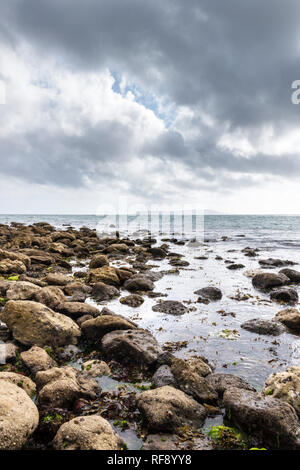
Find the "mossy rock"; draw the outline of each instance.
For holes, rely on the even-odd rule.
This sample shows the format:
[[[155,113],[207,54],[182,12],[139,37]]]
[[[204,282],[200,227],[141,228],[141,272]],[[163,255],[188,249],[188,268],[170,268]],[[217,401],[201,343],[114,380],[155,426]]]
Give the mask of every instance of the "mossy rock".
[[[219,449],[230,449],[243,450],[247,449],[247,445],[245,441],[245,437],[237,430],[233,428],[222,425],[217,426],[213,426],[210,430],[208,434],[217,445]]]

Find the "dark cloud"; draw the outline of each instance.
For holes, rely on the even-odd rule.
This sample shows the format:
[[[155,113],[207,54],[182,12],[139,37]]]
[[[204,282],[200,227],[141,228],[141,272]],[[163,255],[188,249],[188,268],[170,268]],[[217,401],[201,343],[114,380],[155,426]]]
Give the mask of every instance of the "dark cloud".
[[[291,104],[291,83],[299,77],[300,39],[300,2],[296,0],[188,0],[86,0],[12,0],[0,4],[0,40],[16,50],[25,42],[29,43],[37,54],[51,58],[55,57],[72,72],[98,72],[106,67],[116,71],[145,90],[164,97],[177,108],[187,107],[195,113],[189,125],[200,130],[198,137],[187,137],[178,129],[170,128],[151,141],[146,141],[139,149],[141,159],[154,156],[167,166],[169,161],[185,163],[204,186],[231,188],[256,184],[253,176],[271,175],[297,178],[300,174],[299,150],[277,156],[259,151],[246,158],[232,153],[218,144],[225,128],[227,133],[240,130],[254,145],[264,127],[272,125],[275,137],[283,136],[288,131],[299,126],[300,108]],[[101,125],[83,124],[82,136],[68,136],[63,133],[38,135],[28,132],[20,142],[4,138],[0,144],[0,154],[6,156],[1,165],[1,171],[39,182],[75,186],[84,184],[85,178],[120,178],[117,165],[134,154],[131,128],[115,120]],[[203,112],[213,118],[213,124],[209,126],[203,123]],[[138,184],[128,180],[134,191],[139,192]],[[147,194],[153,195],[150,183]],[[24,141],[28,149],[24,156]],[[180,180],[174,180],[174,184],[180,186]],[[20,154],[25,161],[20,165]],[[139,191],[147,192],[145,185]]]

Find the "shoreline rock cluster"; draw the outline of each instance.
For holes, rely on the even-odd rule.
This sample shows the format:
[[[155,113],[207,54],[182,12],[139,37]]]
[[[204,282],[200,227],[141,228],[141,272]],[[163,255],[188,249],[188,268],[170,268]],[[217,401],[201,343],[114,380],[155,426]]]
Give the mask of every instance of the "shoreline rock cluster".
[[[151,269],[156,260],[167,259],[171,267],[188,266],[180,256],[170,250],[171,243],[176,245],[176,240],[165,240],[159,247],[151,237],[133,240],[116,237],[99,239],[95,230],[89,228],[57,230],[48,223],[37,223],[29,226],[14,223],[0,226],[0,338],[2,342],[0,372],[0,449],[112,450],[126,449],[126,444],[118,433],[118,429],[131,429],[140,437],[142,449],[154,450],[173,449],[217,449],[263,447],[271,449],[300,449],[300,367],[292,367],[283,372],[270,376],[261,392],[256,391],[246,380],[231,374],[217,374],[205,358],[199,356],[181,360],[159,344],[151,332],[106,307],[110,300],[118,297],[120,302],[138,309],[146,296],[163,297],[155,289],[155,284],[165,273]],[[241,326],[249,331],[276,335],[286,328],[300,331],[300,313],[293,307],[298,300],[297,291],[289,285],[300,282],[300,272],[287,268],[277,273],[257,273],[252,278],[253,287],[269,292],[271,300],[291,305],[280,311],[272,322],[253,319]],[[188,307],[177,301],[159,299],[152,311],[178,316],[188,313]],[[199,303],[215,302],[222,298],[221,290],[213,286],[204,286],[195,292]],[[202,431],[205,419],[224,414],[226,426],[220,426],[208,435]],[[106,379],[119,384],[113,391],[102,390]],[[264,260],[263,266],[283,267],[279,261]],[[97,308],[84,301],[89,298],[95,299]],[[246,256],[256,256],[256,252],[248,251]],[[131,390],[123,386],[130,383]]]

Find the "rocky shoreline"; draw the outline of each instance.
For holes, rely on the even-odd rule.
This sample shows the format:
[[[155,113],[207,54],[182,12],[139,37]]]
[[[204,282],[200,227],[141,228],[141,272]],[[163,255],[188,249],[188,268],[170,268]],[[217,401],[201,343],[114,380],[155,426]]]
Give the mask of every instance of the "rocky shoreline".
[[[191,302],[165,299],[165,294],[156,291],[156,284],[162,277],[186,268],[190,265],[176,249],[186,242],[171,237],[158,242],[148,236],[134,239],[121,238],[117,232],[114,237],[99,238],[95,230],[88,228],[58,230],[45,221],[28,226],[17,223],[0,226],[0,359],[0,449],[115,450],[128,448],[150,450],[192,449],[199,450],[264,448],[269,449],[300,449],[300,366],[288,367],[283,371],[270,375],[262,390],[258,391],[245,379],[230,373],[215,373],[213,364],[203,356],[195,354],[188,358],[179,358],[173,345],[159,343],[153,334],[133,320],[111,309],[110,303],[115,300],[137,311],[147,298],[156,299],[151,311],[179,319],[194,308]],[[285,331],[300,332],[300,314],[296,307],[298,300],[297,286],[300,282],[300,273],[293,267],[294,261],[268,258],[259,260],[260,269],[248,272],[248,279],[254,289],[268,296],[270,302],[280,305],[274,319],[252,318],[241,325],[242,329],[255,334],[276,337]],[[195,292],[197,305],[207,305],[221,300],[224,292],[213,284],[200,286]],[[227,267],[233,274],[246,267],[238,262],[228,262]],[[255,258],[258,250],[248,247],[243,250],[244,257]],[[169,270],[155,270],[160,260],[168,260]],[[210,421],[212,426],[205,432]]]

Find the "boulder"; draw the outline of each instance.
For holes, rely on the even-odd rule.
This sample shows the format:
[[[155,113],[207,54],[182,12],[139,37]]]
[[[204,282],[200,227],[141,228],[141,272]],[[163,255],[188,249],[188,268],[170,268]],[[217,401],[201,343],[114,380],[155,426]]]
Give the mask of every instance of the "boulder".
[[[40,287],[36,285],[29,282],[23,281],[19,281],[15,282],[10,282],[10,284],[9,288],[6,292],[6,298],[9,300],[30,300],[34,299],[35,294],[37,294],[41,289]]]
[[[256,319],[251,319],[242,324],[241,327],[242,328],[248,331],[259,334],[266,335],[270,335],[277,336],[283,333],[284,332],[284,328],[279,324],[273,321],[268,320]]]
[[[22,449],[27,440],[33,433],[37,427],[39,422],[39,414],[36,406],[24,390],[16,385],[11,383],[6,380],[0,380],[0,417],[1,429],[0,450],[17,450]]]
[[[120,294],[119,290],[115,287],[111,285],[108,285],[102,282],[98,282],[94,284],[93,283],[93,287],[91,295],[94,299],[100,302],[110,300],[114,298],[114,297],[118,297]]]
[[[55,258],[47,254],[45,254],[41,252],[42,253],[36,254],[31,254],[30,256],[31,264],[37,265],[41,265],[41,268],[44,269],[44,266],[51,266],[52,263],[53,265],[54,259]]]
[[[85,315],[90,315],[93,317],[97,316],[100,314],[99,310],[95,307],[86,303],[82,302],[66,302],[64,303],[59,305],[58,309],[60,313],[61,313],[70,317],[74,319],[77,319]]]
[[[65,366],[60,368],[56,367],[43,371],[37,372],[35,380],[39,389],[39,404],[55,407],[69,407],[73,405],[75,400],[82,398],[94,400],[96,399],[101,390],[99,386],[95,380],[86,376],[85,374],[74,368],[69,366]]]
[[[106,362],[97,359],[93,359],[83,363],[81,367],[82,367],[82,372],[87,375],[91,377],[100,377],[104,375],[111,375],[111,371],[109,367]]]
[[[152,256],[153,258],[158,259],[162,259],[166,257],[167,253],[163,248],[157,247],[152,247],[147,250]]]
[[[66,299],[62,291],[59,287],[51,286],[47,287],[45,287],[41,289],[35,293],[34,298],[35,301],[45,305],[53,310],[58,308],[60,304],[66,303]]]
[[[227,267],[226,265],[227,269],[232,270],[237,270],[241,269],[245,267],[243,264],[239,264],[233,263],[234,264],[229,264]]]
[[[83,332],[87,338],[94,341],[98,341],[102,339],[105,335],[113,331],[118,330],[129,330],[135,328],[132,323],[123,318],[116,315],[102,315],[90,320],[85,321],[81,326]]]
[[[47,370],[56,366],[57,365],[54,359],[52,359],[50,355],[44,349],[37,346],[32,346],[28,351],[23,351],[20,355],[22,360],[26,367],[30,370],[31,374],[35,376],[37,372]]]
[[[45,279],[46,281],[49,285],[60,286],[65,286],[74,280],[73,279],[73,278],[64,274],[60,273],[48,273]]]
[[[278,267],[297,264],[295,262],[287,260],[282,260],[278,259],[268,258],[269,259],[259,260],[259,264],[263,266]]]
[[[168,385],[175,385],[176,381],[171,369],[168,365],[163,365],[159,367],[155,373],[152,378],[152,382],[156,388],[162,387]]]
[[[294,304],[298,302],[298,294],[296,290],[291,288],[281,288],[275,290],[271,292],[270,296],[271,300],[275,300],[277,302],[283,302],[291,304]]]
[[[219,398],[222,398],[225,391],[230,388],[237,388],[255,392],[255,388],[250,385],[247,381],[240,377],[235,375],[229,374],[224,374],[218,373],[209,375],[206,379],[208,383],[218,394]]]
[[[186,360],[186,361],[190,368],[199,375],[203,377],[205,377],[212,373],[212,369],[211,368],[202,358],[198,357],[192,357]]]
[[[140,306],[144,303],[144,301],[143,297],[137,294],[133,294],[120,298],[120,303],[123,304],[127,305],[131,307],[136,308]]]
[[[49,245],[48,252],[58,254],[65,257],[70,257],[74,256],[74,251],[66,246],[65,244],[61,243],[52,243]]]
[[[36,386],[34,382],[28,377],[22,374],[17,373],[13,372],[7,372],[3,371],[5,372],[0,372],[0,381],[4,380],[13,384],[19,387],[25,391],[30,398],[34,397],[36,393]]]
[[[166,300],[167,301],[162,301],[152,307],[152,311],[159,312],[174,315],[181,315],[187,312],[189,310],[180,302],[176,301]]]
[[[122,243],[116,243],[108,246],[105,250],[106,253],[114,253],[118,252],[122,253],[126,253],[129,251],[129,247],[126,244]]]
[[[287,269],[281,269],[279,273],[284,275],[287,276],[292,283],[300,283],[300,272],[289,268],[285,268]]]
[[[29,268],[31,263],[30,260],[30,258],[26,255],[21,253],[17,253],[5,250],[0,249],[0,261],[6,260],[17,261],[21,262],[27,268]]]
[[[300,313],[297,309],[293,308],[288,308],[283,310],[282,310],[276,314],[274,320],[280,322],[292,330],[296,331],[300,331]]]
[[[218,288],[210,286],[208,287],[202,288],[194,292],[194,293],[202,298],[213,301],[221,300],[222,298],[222,291]]]
[[[270,375],[266,382],[263,390],[263,394],[268,396],[272,396],[273,398],[277,398],[286,402],[293,406],[299,417],[300,415],[300,367],[291,367],[285,371],[273,374]]]
[[[26,266],[21,261],[15,260],[15,261],[7,259],[3,259],[5,260],[0,261],[0,274],[22,274],[26,272]]]
[[[43,304],[31,301],[8,301],[1,313],[1,320],[6,323],[14,338],[21,343],[25,345],[36,345],[42,347],[48,345],[55,347],[70,344],[76,344],[81,332],[79,326],[74,321],[64,315],[54,312]]]
[[[75,418],[70,421],[63,424],[59,429],[52,443],[55,450],[104,450],[108,451],[115,450],[121,450],[126,447],[124,442],[114,431],[108,421],[98,415],[91,415],[89,416],[79,417]]]
[[[95,269],[90,270],[88,273],[87,278],[87,282],[91,284],[95,284],[99,282],[103,282],[105,284],[111,285],[117,287],[121,286],[120,285],[120,280],[117,274],[116,268],[115,268],[108,266],[103,266],[103,267]]]
[[[289,278],[283,274],[265,273],[257,273],[252,279],[252,283],[254,287],[261,289],[270,289],[274,287],[280,287],[288,283],[289,282]]]
[[[100,268],[107,265],[107,266],[109,265],[109,261],[107,256],[102,254],[96,254],[98,255],[94,255],[91,260],[89,266],[90,269],[95,269]]]
[[[103,351],[107,356],[125,363],[140,365],[146,365],[150,366],[154,364],[159,355],[163,353],[162,349],[150,332],[142,329],[118,330],[107,334],[102,339],[102,347]]]
[[[53,242],[55,242],[59,240],[67,240],[74,241],[76,238],[76,236],[72,233],[65,231],[59,231],[51,234],[51,238]]]
[[[137,274],[128,279],[124,284],[124,288],[128,290],[129,291],[134,291],[132,292],[139,291],[151,291],[155,288],[154,287],[153,281],[152,281],[147,277],[143,275]]]
[[[298,417],[293,407],[281,400],[239,388],[229,388],[224,392],[223,401],[227,418],[232,424],[246,433],[249,438],[251,445],[255,447],[266,447],[269,449],[300,449],[300,429]]]
[[[218,396],[216,392],[208,382],[205,378],[198,374],[196,370],[190,366],[187,362],[181,359],[174,358],[171,365],[171,369],[172,373],[175,378],[176,382],[178,388],[183,391],[187,394],[192,396],[193,398],[201,403],[216,403]]]
[[[75,301],[84,302],[86,299],[91,293],[92,289],[91,287],[84,284],[83,282],[79,281],[74,281],[64,287],[64,291],[66,295],[71,296],[72,296],[72,300]]]
[[[146,391],[140,394],[137,400],[137,405],[142,415],[148,429],[152,432],[172,432],[178,428],[184,426],[194,426],[199,427],[204,422],[206,415],[205,407],[183,392],[170,386],[164,386],[154,390]]]

